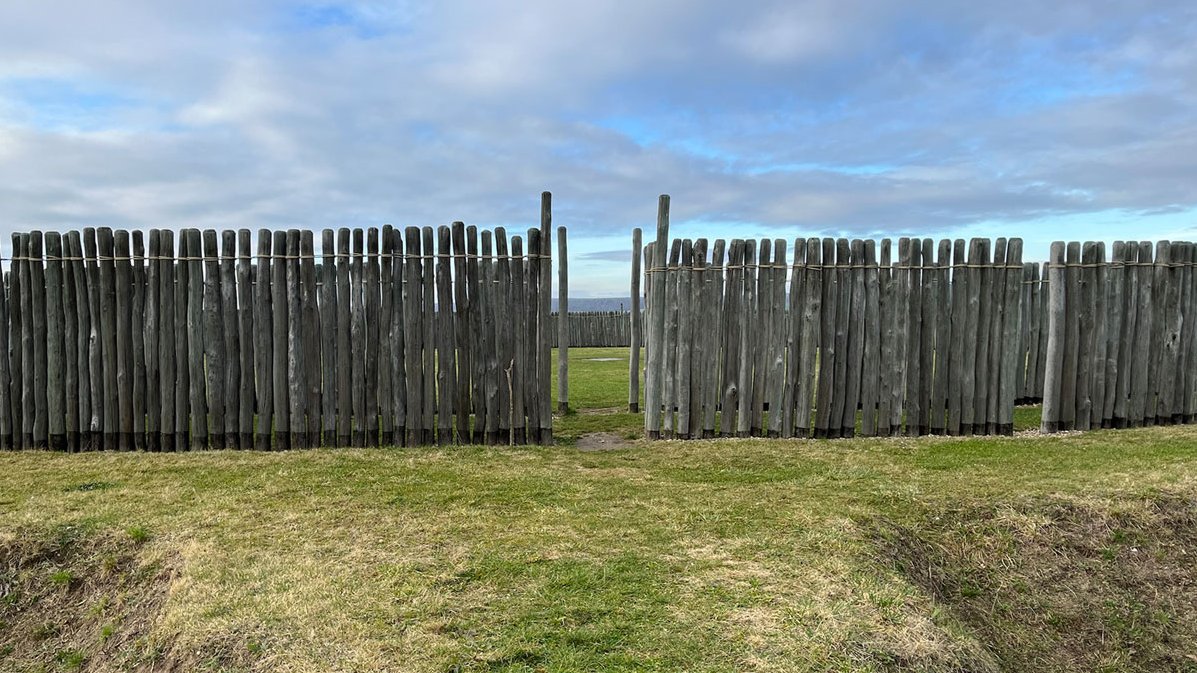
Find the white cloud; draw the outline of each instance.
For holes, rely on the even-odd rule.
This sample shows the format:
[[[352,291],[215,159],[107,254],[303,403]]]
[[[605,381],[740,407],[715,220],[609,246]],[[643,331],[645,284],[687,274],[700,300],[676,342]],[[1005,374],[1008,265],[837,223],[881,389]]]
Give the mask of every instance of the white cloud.
[[[526,227],[534,222],[539,191],[554,190],[557,220],[583,235],[623,234],[631,224],[651,225],[657,193],[673,194],[675,221],[754,223],[754,231],[950,233],[977,221],[1006,221],[1109,209],[1131,212],[1196,205],[1197,57],[1189,47],[1197,33],[1195,12],[1183,3],[1106,4],[1097,11],[1085,2],[977,6],[954,3],[842,2],[533,2],[356,3],[344,14],[297,24],[293,2],[106,2],[6,3],[0,10],[0,82],[28,77],[101,84],[135,102],[82,128],[39,128],[37,102],[0,96],[0,231],[103,223],[116,226],[323,226],[468,222]],[[612,118],[636,120],[627,133],[611,129]]]

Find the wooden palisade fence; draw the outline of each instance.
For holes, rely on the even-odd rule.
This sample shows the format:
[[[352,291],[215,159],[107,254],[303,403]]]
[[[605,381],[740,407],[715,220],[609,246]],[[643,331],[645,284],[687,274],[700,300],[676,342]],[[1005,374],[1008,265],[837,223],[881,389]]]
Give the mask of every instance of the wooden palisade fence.
[[[668,196],[660,197],[657,238],[645,247],[646,319],[645,424],[647,437],[774,436],[852,437],[858,431],[864,436],[900,434],[1011,434],[1016,399],[1035,397],[1035,387],[1027,382],[1031,351],[1040,343],[1038,332],[1023,329],[1023,299],[1041,292],[1031,267],[1023,265],[1021,239],[964,240],[899,239],[895,256],[890,240],[797,239],[790,262],[784,240],[689,241],[668,238]]]
[[[551,280],[550,195],[542,194],[541,224],[524,238],[463,226],[323,230],[320,255],[312,231],[259,231],[256,252],[249,231],[181,230],[155,230],[148,233],[89,228],[82,231],[14,234],[11,266],[0,301],[0,438],[5,448],[186,450],[212,448],[273,449],[346,445],[551,442],[549,297]]]
[[[1051,280],[1046,347],[1048,363],[1045,379],[1042,431],[1049,432],[1098,428],[1118,428],[1192,422],[1197,414],[1197,273],[1197,247],[1193,243],[1160,241],[1153,245],[1149,242],[1116,241],[1108,253],[1103,242],[1053,242],[1048,266]]]
[[[629,347],[631,343],[631,320],[628,312],[624,311],[569,312],[566,325],[569,346],[578,347]],[[554,335],[558,335],[560,327],[560,314],[555,312],[550,315],[550,324]],[[560,337],[554,336],[551,346],[558,347]]]

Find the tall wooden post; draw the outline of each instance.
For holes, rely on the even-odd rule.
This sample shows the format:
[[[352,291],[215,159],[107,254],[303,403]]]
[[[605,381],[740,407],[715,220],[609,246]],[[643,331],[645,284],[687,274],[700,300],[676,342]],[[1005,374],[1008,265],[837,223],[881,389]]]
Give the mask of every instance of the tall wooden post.
[[[558,324],[558,413],[563,414],[567,413],[569,406],[568,371],[568,355],[569,341],[568,318],[568,264],[566,227],[559,225],[557,229],[558,241],[558,311],[559,315]],[[542,292],[548,293],[548,288],[542,288]]]

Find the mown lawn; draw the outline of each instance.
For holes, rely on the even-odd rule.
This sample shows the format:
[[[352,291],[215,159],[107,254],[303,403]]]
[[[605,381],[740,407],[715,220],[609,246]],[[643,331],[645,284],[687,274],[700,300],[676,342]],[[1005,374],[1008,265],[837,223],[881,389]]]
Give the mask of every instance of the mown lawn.
[[[0,453],[0,670],[119,670],[174,665],[178,670],[379,671],[784,671],[1197,670],[1188,637],[1194,636],[1197,428],[1169,427],[1044,437],[809,440],[634,441],[612,451],[580,451],[573,447],[317,450],[284,453],[98,454]],[[572,398],[580,412],[557,420],[557,435],[569,439],[595,429],[636,434],[639,416],[585,411],[626,405],[626,358],[626,349],[574,349],[571,359]],[[157,586],[163,599],[140,612],[121,608],[139,588]],[[100,591],[101,579],[122,580],[119,590]],[[1020,426],[1035,425],[1034,410],[1020,412]]]

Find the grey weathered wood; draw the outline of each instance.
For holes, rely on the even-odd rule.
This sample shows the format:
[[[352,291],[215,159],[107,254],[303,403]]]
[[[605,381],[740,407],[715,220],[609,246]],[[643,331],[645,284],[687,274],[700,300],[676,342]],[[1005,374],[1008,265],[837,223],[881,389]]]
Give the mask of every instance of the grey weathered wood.
[[[28,283],[31,294],[31,311],[26,315],[32,315],[33,365],[33,402],[26,401],[27,406],[31,404],[34,411],[32,423],[32,439],[34,448],[43,449],[48,447],[48,341],[45,337],[48,328],[47,311],[47,297],[43,256],[43,234],[39,231],[32,231],[30,235],[28,247],[29,265]]]
[[[525,387],[524,398],[524,408],[527,415],[527,441],[543,442],[541,413],[551,413],[551,405],[546,409],[538,394],[542,386],[548,389],[552,384],[547,375],[541,382],[538,355],[540,333],[529,328],[526,333],[525,346],[527,351],[522,383]],[[542,307],[541,294],[551,292],[550,286],[540,286],[545,279],[542,267],[548,264],[548,252],[544,247],[548,243],[541,235],[541,231],[531,227],[527,233],[527,238],[529,257],[525,276],[526,325],[538,324]],[[543,335],[551,335],[551,330],[546,328]]]
[[[216,231],[208,229],[203,231],[203,253],[205,270],[203,288],[203,339],[204,371],[206,375],[206,386],[209,434],[209,448],[217,449],[225,448],[225,406],[223,398],[225,392],[226,366],[225,333],[221,286],[219,244]]]
[[[523,388],[523,407],[527,416],[527,441],[539,442],[541,403],[539,396],[539,387],[542,383],[538,381],[537,341],[538,335],[535,331],[530,330],[517,341],[515,352],[517,356],[524,364],[520,384]],[[524,315],[527,325],[537,324],[540,317],[540,294],[551,289],[539,287],[543,276],[539,267],[547,262],[541,256],[543,244],[539,229],[530,227],[527,231],[528,257],[525,267],[525,276],[522,283],[524,294],[521,306],[514,312]],[[546,380],[543,385],[552,386],[552,381]],[[545,331],[551,336],[554,332],[551,328]],[[519,413],[518,407],[513,413]]]
[[[289,320],[289,305],[287,291],[287,231],[275,231],[272,235],[273,242],[270,275],[271,308],[272,320],[272,360],[271,375],[273,422],[273,448],[280,450],[290,449],[292,443],[288,375],[289,350],[288,346]]]
[[[318,293],[313,231],[303,229],[300,233],[298,262],[299,270],[302,356],[303,360],[303,395],[306,419],[305,446],[319,446],[321,435],[321,371],[320,316],[317,298]]]
[[[1102,420],[1102,428],[1115,428],[1117,417],[1125,418],[1125,399],[1119,376],[1125,377],[1126,371],[1120,369],[1123,348],[1124,328],[1126,313],[1125,290],[1125,274],[1126,246],[1123,241],[1115,241],[1111,250],[1110,264],[1106,271],[1107,277],[1107,299],[1106,304],[1108,341],[1105,366],[1105,381],[1106,387]]]
[[[641,318],[640,296],[641,258],[643,253],[642,244],[642,230],[638,227],[633,229],[632,236],[632,246],[630,300],[631,310],[629,316],[631,327],[629,354],[629,374],[628,407],[630,413],[639,413],[640,385],[641,370],[640,365],[640,344]],[[566,259],[566,255],[560,255],[562,261]],[[559,313],[568,313],[560,310]]]
[[[541,194],[540,220],[541,224],[539,246],[540,251],[539,266],[539,308],[537,326],[537,342],[536,346],[537,380],[536,390],[540,391],[538,414],[539,431],[538,444],[549,445],[553,444],[553,422],[551,400],[549,392],[551,377],[551,359],[549,317],[551,310],[552,278],[552,229],[551,194],[546,191]]]
[[[144,330],[144,339],[143,343],[145,376],[144,400],[145,420],[145,447],[152,452],[159,452],[161,448],[161,406],[156,398],[160,393],[160,364],[159,345],[161,341],[159,334],[161,306],[159,277],[161,273],[161,230],[153,229],[149,232],[147,265],[145,271]]]
[[[287,324],[286,342],[287,346],[287,368],[288,430],[291,448],[307,448],[306,419],[306,377],[307,365],[304,361],[302,299],[300,291],[300,232],[296,228],[286,231],[285,264],[285,277]]]
[[[437,335],[437,440],[439,444],[450,444],[453,440],[453,424],[452,413],[455,396],[453,388],[455,380],[455,367],[453,343],[454,339],[453,333],[451,271],[451,233],[448,226],[437,227],[437,260],[436,279],[437,301],[436,325]]]
[[[772,241],[766,238],[761,240],[758,247],[758,259],[755,271],[756,279],[751,311],[748,315],[753,322],[754,328],[748,332],[751,336],[752,400],[750,411],[750,433],[753,437],[762,435],[763,419],[767,394],[768,356],[767,352],[770,336],[773,330],[773,320],[770,300],[772,292],[772,274],[770,268],[772,257]]]
[[[453,256],[453,289],[454,317],[453,324],[455,339],[453,346],[457,364],[454,385],[455,394],[454,409],[458,441],[463,444],[471,443],[471,436],[469,418],[471,402],[474,334],[469,328],[470,302],[466,253],[466,234],[464,222],[457,221],[452,224],[451,229]]]
[[[336,409],[337,416],[336,429],[336,444],[343,447],[352,445],[352,374],[354,353],[351,335],[351,309],[353,284],[351,280],[351,264],[350,229],[341,227],[337,232],[336,237],[338,260],[336,270]]]
[[[669,195],[661,195],[658,202],[657,231],[653,253],[653,262],[650,268],[646,270],[651,280],[649,308],[652,313],[648,328],[646,358],[646,371],[650,372],[645,376],[645,436],[650,439],[660,438],[661,408],[664,393],[661,378],[654,373],[659,371],[663,354],[662,341],[664,337],[665,315],[659,308],[664,302],[664,283],[657,282],[656,274],[660,274],[666,266],[666,248],[669,238]],[[727,408],[725,396],[724,416],[726,421]]]
[[[424,226],[421,231],[424,253],[423,273],[421,279],[423,316],[422,320],[423,332],[423,365],[424,369],[422,403],[424,443],[432,443],[435,424],[436,400],[435,349],[435,261],[434,234],[432,226]]]
[[[739,369],[741,365],[739,353],[741,322],[739,312],[743,299],[742,282],[744,254],[744,240],[734,239],[730,244],[723,303],[722,348],[724,353],[721,389],[721,403],[720,434],[726,437],[735,435],[737,424],[737,412],[739,404]],[[660,277],[652,279],[654,283],[659,282]],[[654,315],[658,309],[653,306]]]
[[[968,275],[965,241],[957,238],[952,245],[953,261],[950,280],[950,340],[948,366],[950,374],[947,380],[948,389],[946,433],[955,436],[962,434],[963,390],[967,371],[965,365],[965,349],[972,349],[973,344],[966,341],[966,332],[968,292]]]
[[[1164,308],[1166,303],[1167,283],[1166,267],[1168,263],[1169,241],[1158,241],[1155,245],[1156,249],[1155,262],[1151,270],[1151,314],[1152,326],[1149,345],[1147,349],[1147,387],[1143,423],[1146,427],[1157,423],[1157,413],[1162,375],[1162,353],[1164,346],[1165,323]]]
[[[918,390],[919,400],[919,409],[917,421],[917,434],[924,435],[930,433],[930,421],[933,398],[934,365],[935,341],[938,329],[935,294],[937,269],[934,257],[934,241],[928,237],[921,240],[920,265],[919,301],[920,305],[919,378]]]
[[[990,353],[992,341],[992,329],[994,314],[997,308],[993,302],[994,271],[993,266],[994,253],[998,243],[1004,244],[1004,239],[993,240],[981,239],[981,268],[977,269],[979,290],[979,306],[976,337],[977,342],[974,395],[973,433],[984,434],[987,430],[987,423],[989,407]]]
[[[835,368],[837,341],[837,324],[839,284],[838,271],[835,267],[836,255],[835,239],[825,238],[821,241],[823,258],[820,345],[818,364],[818,386],[816,394],[815,438],[827,438],[832,424],[832,402],[835,386]]]
[[[882,239],[879,253],[878,288],[880,330],[880,363],[878,375],[879,392],[878,390],[877,434],[884,436],[892,434],[891,420],[893,415],[894,391],[894,375],[896,368],[894,353],[895,330],[894,307],[895,302],[892,263],[892,239]]]
[[[1067,264],[1063,278],[1065,285],[1065,340],[1064,344],[1060,412],[1060,430],[1074,430],[1076,425],[1076,408],[1077,392],[1076,388],[1079,360],[1080,326],[1079,314],[1080,300],[1080,282],[1081,274],[1076,270],[1081,261],[1080,243],[1076,242],[1069,242],[1066,247],[1065,263]]]
[[[467,248],[466,279],[469,287],[468,327],[471,371],[471,408],[474,415],[471,441],[476,444],[485,443],[485,412],[486,402],[484,388],[486,373],[486,333],[490,330],[484,329],[483,324],[490,325],[483,313],[489,308],[483,301],[484,296],[482,280],[485,270],[480,267],[480,254],[477,228],[472,225],[466,228]]]
[[[682,243],[676,286],[677,324],[677,333],[675,339],[677,350],[674,379],[676,388],[677,425],[676,434],[679,438],[686,439],[690,438],[691,404],[691,370],[693,350],[693,319],[691,304],[691,292],[693,260],[693,242],[686,238]]]
[[[1194,309],[1193,267],[1195,247],[1193,242],[1184,242],[1182,246],[1182,253],[1179,261],[1184,264],[1180,271],[1180,303],[1182,334],[1176,381],[1177,387],[1174,400],[1175,407],[1173,421],[1183,423],[1191,423],[1193,419],[1193,396],[1194,370],[1197,366],[1194,356],[1194,322],[1197,318]]]
[[[336,233],[331,229],[324,229],[322,233],[320,282],[319,295],[321,365],[321,446],[337,446],[337,379],[338,277],[339,270],[336,249]]]
[[[331,229],[321,231],[320,246],[321,256],[320,279],[320,355],[320,419],[321,445],[335,448],[336,442],[336,374],[336,329],[338,327],[338,311],[336,311],[336,282],[338,275],[338,262],[336,262],[336,232]],[[389,364],[394,369],[394,363]]]
[[[930,430],[932,434],[940,435],[946,432],[946,414],[949,394],[948,383],[950,369],[951,319],[950,313],[951,301],[951,288],[949,273],[952,242],[943,238],[938,245],[932,292],[932,304],[935,317],[932,395]]]
[[[737,388],[738,392],[736,425],[735,430],[738,437],[746,437],[750,435],[753,423],[752,415],[753,407],[753,371],[754,367],[753,350],[754,334],[748,321],[755,313],[756,303],[756,282],[752,267],[757,258],[756,242],[748,238],[744,243],[742,268],[741,272],[742,284],[740,289],[742,296],[739,313],[735,318],[743,323],[739,330],[738,358],[739,364]],[[674,314],[672,303],[667,296],[667,311]],[[676,343],[667,333],[666,342]],[[673,265],[673,254],[671,250],[671,268]]]
[[[364,392],[363,425],[365,445],[371,447],[377,446],[379,441],[379,407],[378,403],[379,365],[380,276],[379,257],[380,252],[379,233],[378,228],[369,228],[366,233],[367,255],[365,259],[362,288],[364,315],[364,353],[365,357],[363,372]]]
[[[390,446],[394,444],[393,390],[394,363],[390,346],[394,339],[392,331],[393,309],[392,267],[393,261],[393,228],[388,224],[381,229],[380,240],[379,274],[380,284],[377,334],[379,339],[377,404],[379,409],[380,443],[384,446]]]
[[[1022,283],[1022,238],[1010,238],[1007,242],[1004,283],[1004,315],[1002,327],[998,407],[996,423],[998,434],[1013,435],[1013,415],[1017,390],[1018,371],[1022,366],[1023,355],[1019,348],[1019,334],[1021,327],[1021,313],[1018,306]]]
[[[406,442],[407,426],[407,382],[404,358],[405,339],[404,328],[404,285],[405,271],[403,231],[395,227],[391,233],[392,245],[391,286],[392,300],[390,353],[392,372],[392,395],[391,402],[394,421],[394,442],[401,445]]]
[[[187,349],[186,354],[189,372],[190,428],[190,447],[193,451],[208,448],[209,432],[209,422],[204,359],[206,354],[205,311],[205,280],[202,262],[205,256],[200,229],[188,229],[184,233],[187,239],[188,278],[186,323],[187,327]]]
[[[497,403],[499,442],[503,444],[511,444],[512,388],[510,379],[514,364],[514,333],[509,316],[516,315],[514,307],[515,299],[511,280],[513,276],[506,228],[498,227],[494,230],[495,252],[495,275],[493,305],[494,303],[495,345],[498,366],[497,377],[498,394]],[[525,323],[524,329],[529,329]]]
[[[1040,265],[1039,278],[1039,348],[1038,358],[1035,362],[1035,370],[1034,393],[1035,399],[1043,400],[1045,371],[1047,371],[1047,307],[1049,291],[1046,286],[1049,281],[1047,270],[1047,261]]]
[[[175,268],[175,281],[173,289],[175,390],[174,395],[175,406],[174,411],[174,451],[190,450],[191,437],[190,424],[191,392],[189,348],[188,307],[190,292],[190,262],[187,258],[191,256],[189,236],[184,229],[178,235],[179,247],[178,258],[179,262]],[[201,251],[195,250],[193,255],[199,257]]]
[[[114,265],[115,285],[116,334],[117,402],[118,413],[117,442],[119,450],[128,451],[134,449],[133,436],[133,388],[132,297],[129,231],[118,230],[114,232],[115,253]]]
[[[1107,285],[1107,267],[1104,241],[1095,244],[1095,256],[1093,299],[1094,316],[1093,347],[1091,377],[1091,404],[1090,427],[1097,428],[1104,426],[1103,412],[1105,407],[1105,381],[1108,343],[1106,303]]]
[[[220,282],[219,286],[223,352],[225,357],[222,397],[220,403],[223,407],[222,444],[223,448],[240,448],[239,422],[240,418],[241,357],[239,332],[240,328],[237,301],[236,256],[236,232],[232,230],[221,231],[221,251],[219,265]]]
[[[849,265],[844,277],[845,283],[841,295],[846,295],[841,303],[841,309],[846,308],[844,326],[847,331],[844,354],[846,360],[844,370],[846,377],[839,386],[844,389],[845,399],[841,416],[839,435],[843,437],[854,437],[857,413],[861,400],[861,382],[864,352],[865,326],[863,318],[865,314],[864,255],[864,241],[854,238],[850,243]]]
[[[1179,351],[1181,342],[1180,301],[1180,280],[1177,275],[1181,268],[1175,264],[1180,261],[1182,243],[1177,242],[1161,242],[1166,251],[1166,259],[1156,259],[1161,266],[1157,267],[1164,279],[1164,287],[1162,292],[1163,304],[1161,313],[1162,323],[1157,330],[1160,335],[1161,342],[1158,382],[1158,401],[1156,415],[1156,424],[1172,424],[1174,414],[1175,381],[1179,360]]]
[[[706,349],[712,355],[703,370],[704,382],[704,399],[703,438],[712,438],[715,433],[718,407],[722,394],[722,360],[726,354],[722,352],[723,319],[723,293],[725,240],[720,239],[715,241],[711,259],[704,284],[706,295],[705,303],[709,310],[709,330]]]
[[[239,353],[239,368],[240,376],[238,396],[239,401],[237,430],[239,435],[238,442],[241,449],[253,449],[255,376],[254,293],[251,262],[252,246],[250,230],[241,228],[237,233],[238,251],[236,274],[238,312],[237,310]]]
[[[1197,268],[1193,265],[1197,264],[1197,244],[1190,243],[1186,245],[1188,254],[1184,280],[1187,297],[1183,301],[1185,308],[1183,322],[1185,326],[1184,365],[1183,423],[1193,423],[1197,414],[1197,330],[1194,326],[1197,321]]]
[[[20,241],[16,255],[22,260],[20,264],[20,299],[21,313],[24,317],[21,328],[21,348],[23,367],[21,398],[22,418],[22,449],[38,448],[34,443],[34,422],[36,413],[35,390],[36,371],[34,335],[45,332],[36,332],[38,326],[33,306],[32,249],[34,233],[20,234]],[[109,230],[107,251],[110,258],[112,253],[111,234]],[[115,384],[108,386],[106,381],[106,393],[115,394]],[[113,379],[115,381],[115,366],[113,362],[110,366]],[[112,315],[112,305],[110,297],[108,316]],[[110,318],[107,322],[114,327],[114,321]],[[110,274],[107,279],[111,282],[112,278]],[[115,408],[112,413],[115,417]],[[41,326],[44,331],[44,323]]]
[[[918,424],[923,404],[923,398],[921,389],[922,333],[921,325],[922,315],[922,241],[913,237],[909,242],[910,259],[906,264],[902,264],[902,288],[903,300],[897,310],[905,315],[902,322],[905,342],[904,405],[904,417],[905,435],[914,436],[919,434],[920,429]]]
[[[110,228],[99,228],[97,245],[97,231],[89,228],[84,231],[84,244],[89,261],[89,276],[95,288],[89,289],[89,306],[96,338],[89,346],[89,363],[94,373],[92,394],[94,423],[91,449],[105,448],[115,449],[117,415],[116,392],[116,323],[114,291],[113,234]],[[27,328],[31,321],[24,291],[22,298]],[[23,267],[22,280],[27,284],[30,279],[27,261]],[[24,356],[27,373],[31,365],[30,351],[26,350]],[[26,415],[30,412],[29,399],[25,398]],[[26,424],[26,433],[32,429]],[[26,237],[25,246],[30,243]]]
[[[670,244],[670,255],[666,273],[660,278],[665,286],[665,299],[661,307],[665,315],[664,347],[660,373],[664,383],[663,408],[664,438],[672,438],[675,434],[675,415],[677,403],[676,366],[678,340],[677,287],[682,243],[682,239],[674,239]]]
[[[78,336],[77,305],[75,286],[75,270],[73,264],[69,234],[61,235],[61,277],[63,340],[63,389],[65,437],[64,446],[67,451],[74,452],[79,451],[79,421],[81,395],[77,353]],[[6,319],[3,302],[0,302],[0,320]],[[7,361],[7,352],[0,349],[0,360]],[[0,295],[5,289],[0,282]],[[0,379],[5,378],[4,372],[0,372]],[[0,322],[0,333],[5,330]],[[0,369],[4,369],[5,361]]]
[[[871,437],[877,435],[877,418],[880,386],[879,371],[881,359],[881,338],[879,280],[876,247],[876,241],[869,239],[862,243],[863,256],[860,262],[860,271],[862,275],[863,298],[861,326],[864,332],[861,377],[860,405],[861,409],[861,436]]]
[[[899,319],[904,367],[903,388],[903,422],[906,435],[917,436],[921,402],[920,382],[921,342],[921,271],[922,247],[920,239],[911,239],[906,242],[906,255],[902,255],[902,243],[899,244],[900,265],[899,285],[900,299],[897,309]]]
[[[990,325],[986,387],[985,434],[993,435],[998,433],[998,410],[1000,402],[1000,381],[1003,344],[1002,333],[1006,309],[1004,297],[1008,240],[1004,238],[998,238],[994,247],[993,263],[989,269]]]
[[[974,238],[969,241],[969,250],[967,274],[967,300],[964,307],[963,357],[960,371],[961,387],[961,434],[975,434],[979,423],[983,432],[984,417],[977,418],[977,397],[979,357],[981,344],[980,317],[981,298],[984,293],[982,267],[987,261],[985,257],[986,239]]]
[[[10,391],[13,381],[11,370],[9,347],[9,338],[10,316],[8,304],[8,296],[13,283],[18,274],[16,270],[17,261],[10,262],[10,270],[6,278],[1,272],[0,275],[0,301],[0,450],[10,450],[14,449],[13,430],[13,403]],[[14,351],[13,360],[19,359],[19,347]],[[13,257],[17,256],[14,249]]]
[[[11,354],[10,365],[10,379],[14,388],[9,400],[12,423],[13,447],[17,449],[30,448],[24,440],[27,431],[24,422],[23,394],[25,383],[24,333],[28,331],[22,307],[28,308],[28,301],[23,302],[23,296],[28,296],[28,289],[24,279],[27,234],[13,233],[11,237],[13,247],[9,278],[9,308],[8,325]],[[94,260],[95,256],[94,229],[86,229],[92,233],[90,258]]]
[[[711,370],[710,361],[718,356],[710,352],[710,337],[712,333],[713,318],[709,299],[710,285],[706,262],[708,240],[702,237],[695,242],[692,253],[692,269],[690,283],[691,332],[693,336],[693,342],[690,363],[690,395],[688,436],[696,438],[702,437],[706,395],[706,374]]]
[[[838,238],[836,242],[836,264],[835,275],[838,286],[835,328],[834,363],[832,397],[832,409],[828,437],[839,437],[843,436],[843,419],[850,405],[847,399],[848,384],[847,380],[848,362],[850,355],[848,348],[848,336],[852,317],[850,313],[852,288],[850,279],[851,261],[850,242],[844,238]]]
[[[1095,274],[1096,249],[1093,242],[1085,242],[1082,247],[1081,262],[1083,267],[1068,270],[1077,276],[1076,318],[1079,326],[1077,348],[1077,374],[1075,398],[1076,411],[1073,427],[1078,430],[1088,430],[1090,426],[1092,380],[1091,380],[1094,350]]]
[[[363,286],[364,282],[363,258],[365,241],[363,229],[355,228],[352,232],[352,255],[350,263],[350,294],[349,298],[350,316],[350,366],[351,374],[350,391],[352,414],[352,446],[361,447],[365,445],[365,398],[366,336],[365,327],[366,323]]]
[[[1031,314],[1034,309],[1034,294],[1031,277],[1034,267],[1033,263],[1023,262],[1019,294],[1019,350],[1017,376],[1015,387],[1015,405],[1025,404],[1031,397],[1027,385],[1031,378],[1027,369],[1027,362],[1035,362],[1027,357],[1027,352],[1031,346],[1031,335],[1034,328]]]
[[[558,396],[557,413],[562,414],[567,413],[569,408],[568,350],[569,346],[568,320],[561,320],[558,330],[558,362],[557,385]],[[558,226],[557,231],[558,257],[558,301],[559,313],[563,316],[568,316],[568,265],[567,234],[565,226]]]
[[[84,252],[79,231],[72,231],[67,236],[74,285],[76,308],[76,349],[79,404],[79,428],[80,436],[77,440],[77,450],[91,449],[93,408],[90,363],[90,344],[93,337],[90,304],[90,296],[88,274],[84,260]],[[8,349],[0,349],[0,353],[5,353]]]
[[[255,389],[256,394],[255,407],[257,418],[253,448],[263,451],[281,447],[273,445],[274,408],[274,341],[272,275],[272,235],[269,229],[259,229],[258,234],[257,257],[255,270],[256,282],[254,287]]]
[[[144,266],[145,248],[143,231],[132,231],[131,287],[132,299],[130,328],[131,342],[132,429],[133,447],[138,450],[146,450],[146,391],[145,368],[145,342],[144,338],[145,322],[145,270]]]
[[[406,249],[403,297],[405,316],[405,356],[407,415],[406,427],[408,434],[406,445],[418,445],[424,442],[423,429],[422,399],[423,387],[422,331],[422,296],[420,280],[422,266],[421,255],[421,233],[419,227],[410,226],[405,229]]]
[[[767,272],[770,277],[769,294],[761,298],[762,303],[767,303],[770,320],[764,363],[766,370],[764,404],[768,411],[767,434],[771,437],[781,437],[783,419],[787,416],[783,412],[785,392],[785,373],[788,336],[788,322],[785,304],[786,289],[787,252],[785,239],[778,238],[773,241],[773,260]],[[696,323],[696,330],[702,329],[701,323]],[[698,306],[693,309],[697,314]]]
[[[61,233],[50,231],[45,236],[46,255],[45,284],[45,331],[41,332],[45,350],[47,370],[44,390],[47,398],[47,413],[48,445],[52,450],[61,451],[66,449],[65,405],[64,385],[65,381],[65,358],[63,312],[62,261],[63,255]]]
[[[795,238],[794,251],[786,309],[788,316],[786,328],[786,366],[784,378],[781,425],[781,438],[794,437],[799,377],[807,373],[800,372],[801,360],[802,319],[801,308],[805,290],[806,274],[805,270],[806,256],[806,240],[801,238]]]
[[[1044,286],[1040,279],[1039,272],[1039,265],[1034,263],[1025,263],[1028,271],[1024,276],[1027,286],[1028,307],[1024,315],[1029,324],[1026,348],[1027,358],[1025,370],[1022,397],[1024,403],[1034,403],[1040,396],[1035,378],[1038,372],[1037,368],[1040,332],[1044,327],[1040,319],[1042,313],[1040,303],[1045,300],[1042,290]]]
[[[509,338],[508,355],[504,356],[503,372],[500,377],[500,386],[507,386],[510,423],[510,432],[503,438],[509,444],[525,444],[530,436],[536,437],[539,428],[528,426],[529,410],[535,415],[535,400],[531,399],[527,388],[535,386],[535,373],[529,366],[534,346],[534,331],[530,339],[526,329],[506,330],[505,338]],[[522,318],[525,325],[533,324],[538,305],[534,297],[529,297],[529,284],[535,285],[536,279],[530,268],[531,259],[537,252],[529,248],[529,259],[524,259],[523,238],[514,234],[510,241],[510,259],[508,263],[508,279],[505,293],[510,315]],[[529,229],[528,233],[530,243],[534,231],[539,244],[538,231]]]
[[[485,366],[482,395],[485,420],[483,424],[483,439],[486,444],[493,445],[498,441],[498,407],[499,381],[498,330],[495,318],[500,314],[496,294],[496,263],[493,253],[492,232],[484,230],[481,234],[482,261],[479,268],[480,294],[480,304],[483,310],[483,357]]]
[[[1060,414],[1063,402],[1062,388],[1063,388],[1064,343],[1066,339],[1066,318],[1065,259],[1065,242],[1057,241],[1051,244],[1049,261],[1048,336],[1046,347],[1046,365],[1041,424],[1041,431],[1047,433],[1057,432],[1060,428]]]

